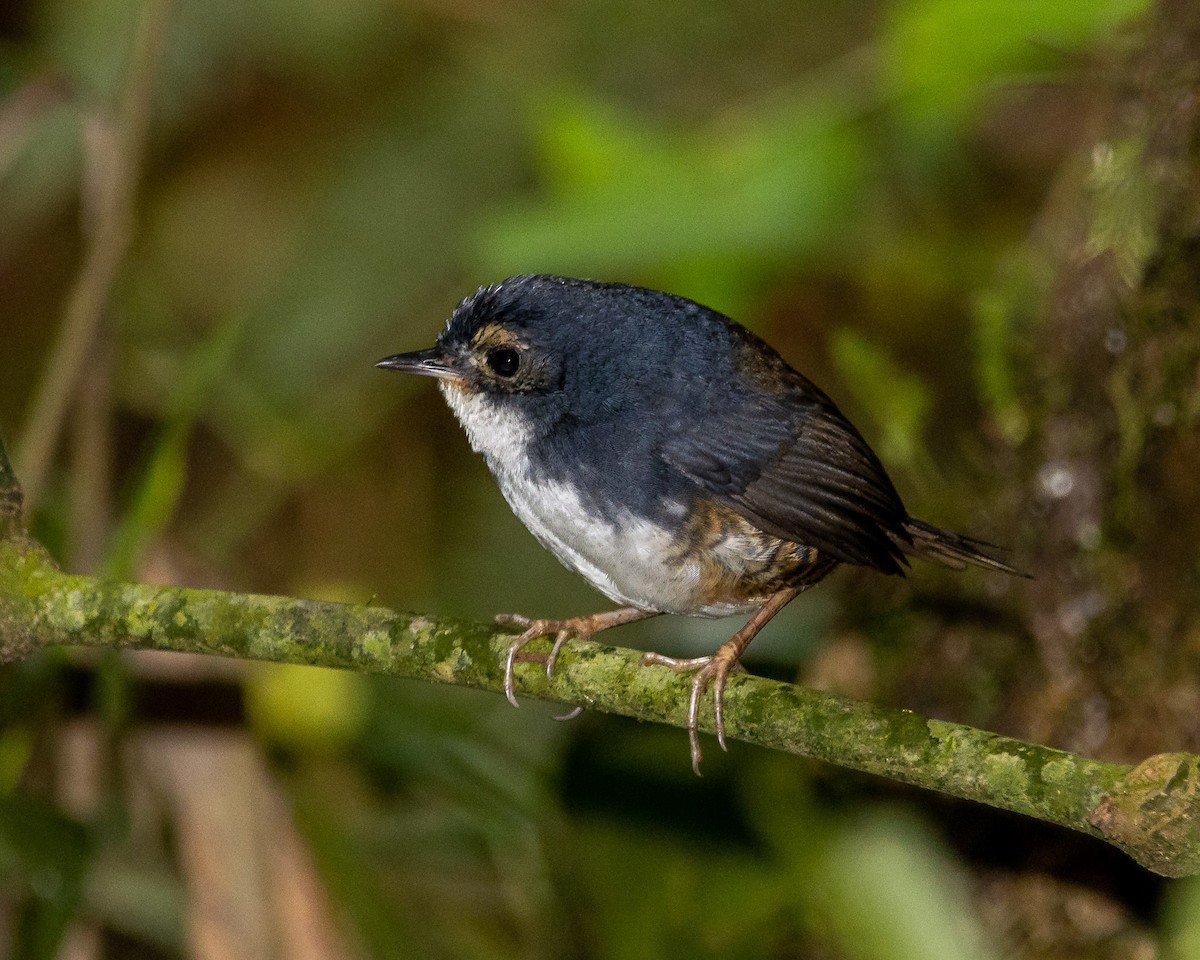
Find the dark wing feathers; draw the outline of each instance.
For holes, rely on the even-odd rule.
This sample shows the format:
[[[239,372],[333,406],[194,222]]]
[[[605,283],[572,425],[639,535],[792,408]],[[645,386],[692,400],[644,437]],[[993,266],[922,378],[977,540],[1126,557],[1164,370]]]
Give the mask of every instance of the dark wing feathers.
[[[769,534],[794,543],[809,546],[841,562],[863,565],[888,573],[903,574],[909,553],[929,557],[955,567],[970,564],[1021,575],[993,545],[910,518],[879,458],[826,394],[787,364],[776,352],[745,330],[722,319],[722,328],[731,338],[731,369],[709,372],[720,384],[695,380],[689,406],[658,444],[666,464]]]
[[[869,566],[890,573],[901,573],[906,564],[904,553],[911,540],[905,526],[908,516],[898,495],[870,447],[824,394],[793,371],[794,382],[774,394],[748,393],[664,439],[662,450],[665,461],[771,535],[812,547],[839,561]]]
[[[795,438],[764,464],[762,474],[732,501],[774,535],[812,546],[842,561],[870,566],[891,573],[900,573],[905,564],[903,551],[894,538],[902,530],[907,514],[889,479],[867,445],[837,413],[818,408],[802,420]]]

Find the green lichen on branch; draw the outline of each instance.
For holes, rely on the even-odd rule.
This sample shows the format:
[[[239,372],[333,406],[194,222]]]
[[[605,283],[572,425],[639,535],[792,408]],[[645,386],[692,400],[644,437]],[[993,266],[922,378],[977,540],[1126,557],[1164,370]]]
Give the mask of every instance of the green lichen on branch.
[[[1119,789],[1106,796],[1093,812],[1090,821],[1108,840],[1127,852],[1149,869],[1172,878],[1200,874],[1200,838],[1196,826],[1200,821],[1200,757],[1184,753],[1166,753],[1150,757],[1137,766],[1123,781]]]

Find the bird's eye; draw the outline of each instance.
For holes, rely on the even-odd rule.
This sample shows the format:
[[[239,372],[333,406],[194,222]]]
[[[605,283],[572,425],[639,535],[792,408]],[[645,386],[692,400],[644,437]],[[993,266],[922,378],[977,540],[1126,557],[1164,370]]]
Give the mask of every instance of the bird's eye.
[[[521,359],[520,353],[516,349],[509,347],[498,347],[491,350],[486,354],[485,361],[491,370],[500,377],[509,378],[515,375],[520,367]]]

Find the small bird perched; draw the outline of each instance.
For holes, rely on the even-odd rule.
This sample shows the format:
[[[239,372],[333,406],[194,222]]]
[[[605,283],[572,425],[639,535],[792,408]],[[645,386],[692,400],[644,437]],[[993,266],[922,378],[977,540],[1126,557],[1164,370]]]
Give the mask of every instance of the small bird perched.
[[[909,555],[929,556],[957,569],[969,564],[1016,574],[991,545],[911,518],[877,456],[829,397],[760,339],[726,316],[688,299],[643,287],[530,274],[483,287],[460,303],[432,348],[384,358],[377,367],[438,378],[442,394],[492,472],[511,508],[544,547],[621,607],[561,621],[506,615],[497,619],[524,628],[508,649],[504,693],[515,706],[513,665],[519,651],[535,637],[556,636],[545,667],[549,676],[564,641],[662,613],[714,618],[749,613],[747,623],[710,657],[681,661],[649,653],[642,661],[694,672],[687,718],[693,768],[699,774],[699,704],[712,685],[716,733],[724,749],[723,692],[727,676],[759,630],[792,599],[844,562],[903,576]]]

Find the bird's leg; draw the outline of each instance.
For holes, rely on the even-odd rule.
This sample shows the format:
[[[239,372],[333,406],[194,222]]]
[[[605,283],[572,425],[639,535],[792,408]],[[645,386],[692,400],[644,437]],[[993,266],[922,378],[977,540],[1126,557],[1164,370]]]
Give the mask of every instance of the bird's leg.
[[[778,592],[767,599],[741,628],[711,656],[689,659],[676,659],[653,653],[646,653],[642,659],[643,665],[661,665],[677,671],[696,671],[692,684],[688,713],[689,740],[693,771],[700,776],[699,764],[702,758],[698,730],[700,701],[709,685],[713,686],[715,731],[721,748],[727,750],[724,731],[723,696],[728,674],[738,666],[742,654],[753,639],[776,614],[802,591],[803,587],[793,587]]]
[[[531,641],[540,637],[554,635],[555,639],[552,648],[546,658],[546,675],[550,680],[559,651],[566,641],[572,638],[585,639],[602,630],[657,615],[658,611],[649,611],[631,606],[563,620],[547,619],[534,619],[517,614],[501,614],[495,618],[497,623],[523,628],[523,632],[513,640],[508,649],[505,666],[504,692],[507,699],[514,707],[518,706],[514,689],[514,666],[519,652]]]

